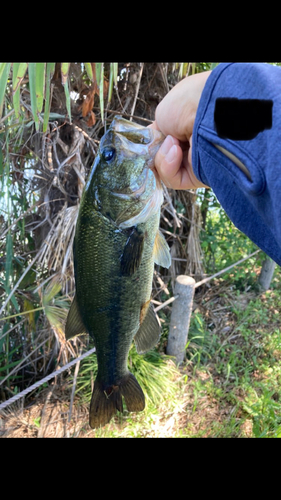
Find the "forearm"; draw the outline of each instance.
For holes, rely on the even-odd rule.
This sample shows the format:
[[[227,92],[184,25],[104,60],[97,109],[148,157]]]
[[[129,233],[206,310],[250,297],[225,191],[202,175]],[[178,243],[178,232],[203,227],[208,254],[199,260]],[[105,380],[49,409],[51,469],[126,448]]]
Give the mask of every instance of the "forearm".
[[[220,64],[209,77],[203,91],[197,112],[193,131],[192,154],[192,163],[195,175],[201,182],[210,186],[214,191],[220,202],[236,226],[248,236],[281,266],[281,205],[280,201],[281,171],[281,69],[270,65],[262,64]],[[251,139],[236,140],[219,136],[215,121],[215,107],[217,98],[258,99],[272,101],[272,127],[264,130]]]

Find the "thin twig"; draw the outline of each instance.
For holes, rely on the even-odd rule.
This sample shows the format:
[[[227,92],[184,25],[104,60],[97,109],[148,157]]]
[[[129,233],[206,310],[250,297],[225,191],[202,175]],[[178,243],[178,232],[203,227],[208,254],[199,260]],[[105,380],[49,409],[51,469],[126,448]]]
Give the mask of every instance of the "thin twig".
[[[33,205],[27,210],[20,215],[17,219],[12,222],[0,236],[0,239],[4,238],[4,237],[8,232],[18,221],[24,217],[35,208],[39,208],[44,205],[49,203],[50,202],[62,201],[65,199],[63,198],[58,198],[60,199],[55,199],[47,201],[48,202],[43,202],[39,204],[39,202],[37,202]]]
[[[52,396],[56,386],[54,385],[48,389],[48,393],[46,397],[45,403],[41,414],[40,425],[38,432],[38,437],[43,437],[46,426],[47,425],[43,425],[43,423],[47,406]]]
[[[0,341],[7,335],[17,327],[21,325],[22,323],[26,321],[26,318],[24,318],[16,324],[6,332],[0,336]]]
[[[155,312],[157,312],[169,304],[175,301],[179,296],[180,295],[174,295],[176,296],[172,297],[154,309]]]
[[[11,116],[15,111],[15,109],[13,109],[8,113],[7,114],[7,115],[0,119],[0,123],[4,122],[7,118]]]
[[[144,121],[150,124],[153,123],[153,120],[152,120],[139,116],[126,113],[126,111],[124,112],[111,109],[107,109],[108,114],[109,113],[112,113],[116,115],[125,115],[127,119],[128,118],[132,118]],[[97,106],[94,106],[93,109],[101,109]],[[96,140],[95,140],[95,142],[101,142]],[[110,118],[107,118],[107,120],[110,120]]]
[[[204,279],[200,281],[195,284],[195,288],[196,288],[207,282],[216,277],[226,272],[232,268],[240,264],[246,260],[250,258],[262,250],[259,249],[242,259],[227,267],[211,276]]]
[[[18,287],[20,283],[31,268],[38,259],[42,252],[42,250],[41,248],[35,257],[32,261],[27,267],[24,272],[18,280],[13,288],[2,306],[0,310],[0,315],[1,315],[9,301],[13,295],[15,291]]]
[[[164,69],[164,63],[158,63],[158,66],[160,70],[163,81],[165,88],[166,93],[170,92],[169,91],[169,86],[167,78],[167,75]]]
[[[140,84],[143,70],[144,64],[145,63],[140,63],[141,66],[140,69],[137,83],[136,90],[136,91],[132,108],[131,109],[131,116],[130,121],[132,121],[132,115],[134,115],[134,112],[138,95],[139,91]]]
[[[4,321],[15,317],[23,315],[32,313],[37,311],[42,310],[45,308],[41,306],[40,307],[33,309],[21,312],[8,316],[1,318],[0,317],[0,321]]]
[[[31,392],[45,383],[59,375],[74,365],[79,361],[90,355],[95,352],[96,348],[93,348],[88,351],[82,355],[61,368],[60,369],[53,372],[40,381],[38,381],[31,386],[22,391],[14,396],[8,400],[0,404],[0,411],[4,409],[6,407],[15,402],[26,395],[30,392]]]
[[[170,295],[170,293],[166,285],[159,275],[158,276],[155,270],[154,273],[156,276],[156,278],[159,283],[161,287],[161,292],[162,290],[167,294],[165,295]]]
[[[259,249],[257,250],[246,257],[238,261],[224,269],[215,274],[200,281],[195,284],[195,288],[196,288],[207,282],[220,275],[226,272],[232,268],[240,264],[246,260],[250,258],[262,250]],[[167,305],[171,303],[177,298],[178,298],[178,294],[177,296],[172,297],[154,309],[155,311],[156,312],[160,310]]]
[[[76,388],[77,378],[80,366],[80,361],[78,361],[76,365],[74,373],[74,377],[72,389],[70,404],[68,420],[68,422],[70,422],[72,413],[72,409],[73,405],[75,390]],[[82,346],[81,346],[79,354],[79,358],[81,356],[82,350]]]
[[[22,359],[18,365],[10,372],[9,373],[0,383],[0,385],[4,385],[2,384],[13,374],[17,371],[18,371],[19,367],[32,355],[41,347],[47,342],[50,340],[48,339],[46,339],[36,347],[32,352]]]

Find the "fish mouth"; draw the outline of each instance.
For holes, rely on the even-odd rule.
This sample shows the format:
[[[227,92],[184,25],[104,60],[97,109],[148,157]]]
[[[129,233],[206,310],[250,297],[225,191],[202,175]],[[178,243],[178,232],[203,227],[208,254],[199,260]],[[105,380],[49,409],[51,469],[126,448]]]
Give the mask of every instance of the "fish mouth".
[[[129,216],[129,210],[127,206],[119,215],[116,221],[120,228],[127,228],[139,223],[143,223],[152,215],[158,211],[163,201],[162,187],[160,179],[154,167],[154,158],[165,138],[161,132],[155,129],[144,127],[138,124],[131,122],[120,117],[116,117],[113,121],[110,128],[122,143],[123,149],[133,155],[142,155],[145,159],[145,166],[140,174],[130,186],[123,186],[122,191],[115,190],[111,193],[120,199],[131,201],[133,206],[136,200],[140,200],[142,205],[141,210],[137,213],[133,213]],[[145,194],[147,187],[151,182],[151,189],[149,189],[149,193]]]
[[[120,117],[116,117],[113,121],[110,128],[114,131],[122,142],[125,148],[133,153],[143,155],[147,157],[147,167],[153,170],[154,164],[154,159],[157,152],[166,137],[159,131],[155,129],[148,128]]]
[[[159,189],[161,185],[159,178],[154,168],[153,171],[154,163],[154,159],[157,152],[166,137],[159,131],[155,129],[145,127],[134,122],[129,121],[119,116],[113,120],[110,128],[118,137],[122,144],[123,148],[133,154],[141,155],[146,158],[146,165],[141,173],[130,186],[124,187],[119,191],[114,190],[113,195],[126,200],[139,198],[144,194],[149,177],[149,170],[152,170],[156,181],[156,185]]]
[[[117,133],[125,136],[132,142],[140,144],[147,144],[151,142],[151,136],[149,133],[149,129],[134,122],[129,121],[121,117],[115,117],[110,127]]]

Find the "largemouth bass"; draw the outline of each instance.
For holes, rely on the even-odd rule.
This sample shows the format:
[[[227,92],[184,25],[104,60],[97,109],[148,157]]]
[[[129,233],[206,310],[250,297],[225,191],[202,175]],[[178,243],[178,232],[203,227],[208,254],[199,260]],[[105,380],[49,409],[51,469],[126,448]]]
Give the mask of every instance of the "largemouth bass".
[[[94,339],[97,355],[98,371],[91,400],[89,422],[92,429],[108,423],[117,410],[123,411],[122,396],[128,411],[142,411],[145,406],[145,398],[142,390],[136,379],[129,371],[127,366],[129,349],[134,338],[137,351],[142,353],[150,349],[159,341],[160,327],[150,300],[151,296],[154,262],[168,268],[171,262],[169,248],[159,229],[160,209],[164,198],[160,180],[153,168],[155,154],[165,138],[159,131],[141,126],[120,118],[115,118],[110,127],[101,140],[99,150],[83,192],[77,222],[74,244],[74,267],[76,291],[66,322],[66,338],[69,339],[78,334],[89,333]]]

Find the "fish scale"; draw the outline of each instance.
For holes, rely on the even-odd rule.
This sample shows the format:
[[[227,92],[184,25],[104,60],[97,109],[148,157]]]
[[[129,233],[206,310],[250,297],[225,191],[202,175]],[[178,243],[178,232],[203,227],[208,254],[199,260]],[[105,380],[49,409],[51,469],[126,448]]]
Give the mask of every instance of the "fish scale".
[[[90,426],[94,428],[108,423],[117,410],[123,411],[123,397],[128,411],[140,411],[144,409],[145,401],[143,392],[135,377],[128,371],[128,358],[129,350],[134,338],[138,352],[144,352],[154,346],[160,336],[160,327],[150,303],[154,263],[169,267],[171,261],[168,246],[159,230],[160,210],[163,199],[161,183],[152,170],[152,160],[164,138],[159,132],[140,126],[119,118],[114,121],[101,141],[99,151],[84,190],[79,211],[74,242],[74,266],[76,294],[70,309],[66,325],[66,339],[80,333],[88,333],[93,337],[96,347],[98,370],[90,407]]]

